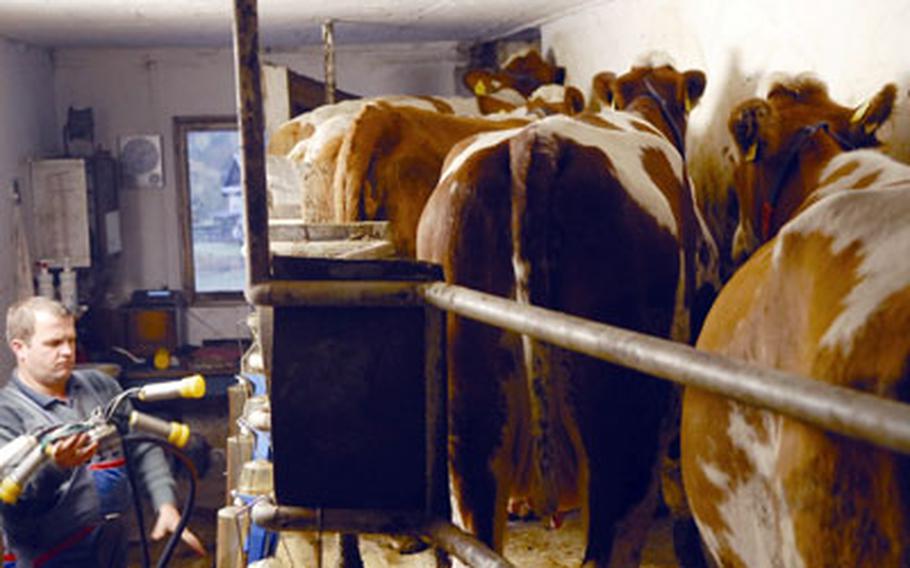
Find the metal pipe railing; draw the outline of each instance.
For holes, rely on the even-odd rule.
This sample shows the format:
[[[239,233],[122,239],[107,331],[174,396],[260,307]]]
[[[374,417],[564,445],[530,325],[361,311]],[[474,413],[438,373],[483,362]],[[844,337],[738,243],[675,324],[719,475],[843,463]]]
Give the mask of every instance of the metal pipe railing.
[[[442,550],[473,568],[515,568],[511,563],[473,536],[446,520],[434,519],[416,522],[413,513],[404,513],[397,519],[386,510],[378,514],[369,511],[328,509],[323,511],[319,509],[278,505],[266,499],[255,503],[251,510],[251,520],[258,525],[276,531],[312,531],[342,532],[349,529],[352,519],[356,519],[356,524],[367,529],[363,531],[385,534],[417,534],[426,538],[434,547]]]
[[[450,522],[439,520],[435,520],[422,527],[422,532],[430,541],[433,546],[444,551],[472,568],[514,568],[514,565],[481,542],[473,535],[462,530]]]
[[[686,345],[534,306],[525,305],[500,297],[445,283],[434,283],[421,286],[418,291],[428,303],[446,311],[511,331],[527,335],[546,342],[681,384],[705,390],[745,403],[781,413],[824,429],[904,453],[910,453],[910,406],[862,392],[817,381],[771,369],[767,369],[714,353],[703,352]]]

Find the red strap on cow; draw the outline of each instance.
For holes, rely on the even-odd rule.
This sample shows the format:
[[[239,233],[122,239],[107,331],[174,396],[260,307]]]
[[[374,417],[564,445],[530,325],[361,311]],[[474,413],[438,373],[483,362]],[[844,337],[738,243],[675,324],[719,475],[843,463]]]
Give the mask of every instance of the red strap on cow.
[[[769,202],[764,202],[762,206],[761,215],[761,234],[764,239],[770,239],[770,234],[771,219],[773,212],[773,208]]]
[[[39,568],[49,562],[63,553],[67,550],[75,546],[89,535],[94,529],[95,525],[86,525],[55,546],[51,549],[45,552],[36,558],[33,564],[34,568]]]

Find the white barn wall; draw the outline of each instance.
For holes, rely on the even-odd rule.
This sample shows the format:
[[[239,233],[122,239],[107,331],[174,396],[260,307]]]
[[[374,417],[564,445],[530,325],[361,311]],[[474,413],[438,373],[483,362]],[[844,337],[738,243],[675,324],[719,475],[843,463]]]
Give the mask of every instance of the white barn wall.
[[[669,55],[678,68],[697,68],[706,72],[708,79],[706,93],[690,118],[688,144],[691,173],[702,192],[723,202],[728,179],[729,153],[733,151],[726,129],[727,118],[734,104],[748,97],[764,94],[772,78],[779,73],[792,74],[810,72],[827,83],[832,97],[843,104],[858,105],[889,82],[898,82],[899,92],[894,118],[880,133],[888,145],[887,151],[901,160],[910,162],[910,106],[907,99],[907,88],[910,83],[910,50],[906,50],[907,24],[910,20],[910,3],[905,0],[883,0],[873,3],[838,0],[823,3],[780,0],[639,0],[627,2],[607,1],[577,13],[541,26],[542,47],[567,69],[567,81],[589,91],[592,76],[603,69],[623,73],[644,53],[659,51]]]
[[[450,95],[456,92],[456,66],[462,63],[456,44],[449,42],[420,44],[395,44],[372,46],[354,46],[336,45],[335,63],[337,88],[363,96],[375,96],[391,94]],[[291,52],[270,52],[261,56],[264,61],[287,66],[295,71],[319,80],[324,80],[323,61],[323,51],[318,46]]]
[[[16,300],[15,253],[12,246],[14,205],[11,195],[13,181],[18,180],[26,208],[30,206],[27,178],[27,165],[29,158],[48,154],[57,151],[60,138],[56,123],[53,93],[54,89],[53,70],[51,54],[46,50],[34,48],[0,38],[0,133],[0,258],[4,259],[4,267],[0,272],[0,328],[5,338],[5,315],[7,307]],[[14,360],[4,340],[0,352],[0,385],[5,384],[14,365]]]
[[[165,188],[159,189],[123,189],[120,193],[123,251],[115,269],[114,301],[125,301],[133,290],[167,286],[175,290],[181,287],[181,247],[177,202],[172,117],[198,115],[233,115],[235,111],[234,61],[231,49],[183,49],[64,49],[56,52],[56,107],[61,129],[68,107],[93,107],[96,143],[113,152],[118,136],[129,134],[162,134],[164,143]],[[337,88],[363,95],[390,93],[454,94],[455,44],[336,47]],[[236,337],[249,308],[244,304],[225,307],[193,308],[187,319],[189,341],[196,344],[207,338]],[[262,60],[286,65],[294,70],[321,80],[323,55],[319,47],[292,52],[263,54]]]
[[[95,128],[95,143],[115,154],[118,136],[133,134],[159,134],[163,136],[164,187],[159,189],[119,189],[123,250],[114,263],[114,277],[110,301],[112,305],[127,301],[133,290],[167,287],[181,289],[181,247],[176,188],[175,159],[173,140],[173,117],[183,115],[234,115],[234,97],[231,50],[173,49],[136,50],[68,49],[56,53],[57,107],[59,116],[65,117],[68,106],[93,108]],[[197,318],[187,317],[187,340],[199,344],[203,338],[237,337],[236,328],[219,325],[218,318],[207,326],[199,326]],[[213,311],[230,319],[242,317],[248,309],[242,305],[231,305]],[[224,330],[223,335],[213,333],[211,328]]]

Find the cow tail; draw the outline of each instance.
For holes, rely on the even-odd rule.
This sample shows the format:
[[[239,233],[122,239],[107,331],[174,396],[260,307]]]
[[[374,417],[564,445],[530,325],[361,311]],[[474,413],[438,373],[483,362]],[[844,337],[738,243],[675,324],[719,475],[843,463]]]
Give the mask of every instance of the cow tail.
[[[512,260],[515,282],[515,297],[518,302],[552,308],[553,276],[556,267],[555,235],[556,228],[552,211],[552,194],[548,180],[553,179],[557,164],[553,141],[534,128],[528,128],[511,140],[510,147],[510,167],[512,174]],[[528,384],[530,405],[531,475],[532,506],[541,517],[549,517],[557,512],[559,497],[558,471],[560,466],[559,436],[560,418],[555,386],[551,382],[554,378],[551,368],[559,360],[553,354],[554,347],[527,336],[522,336],[523,365]]]
[[[332,182],[334,221],[338,223],[375,219],[377,205],[381,198],[375,193],[379,190],[374,186],[375,176],[373,170],[377,142],[383,130],[383,121],[388,120],[388,113],[393,108],[384,103],[372,103],[366,105],[355,118],[345,134],[339,149]]]

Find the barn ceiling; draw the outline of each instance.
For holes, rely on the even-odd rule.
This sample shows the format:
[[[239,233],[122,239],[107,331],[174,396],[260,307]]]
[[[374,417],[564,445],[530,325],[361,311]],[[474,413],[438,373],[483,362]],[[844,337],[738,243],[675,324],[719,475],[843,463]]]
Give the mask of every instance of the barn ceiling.
[[[329,19],[334,20],[336,44],[442,41],[474,42],[500,38],[607,0],[258,0],[260,45],[265,48],[290,48],[321,43],[321,23]],[[29,44],[47,47],[224,47],[231,45],[233,0],[0,0],[0,35]]]

